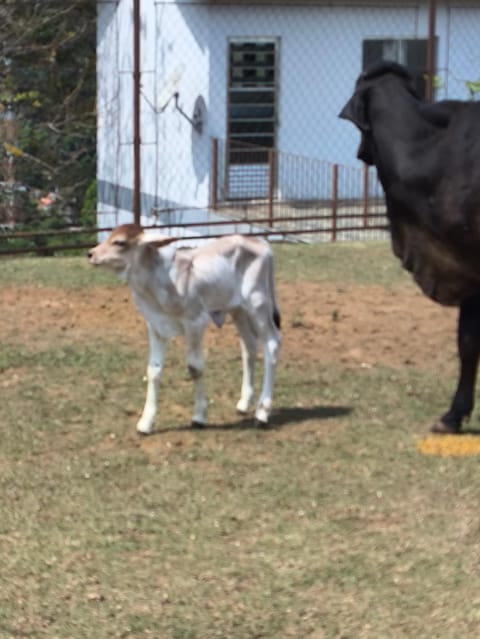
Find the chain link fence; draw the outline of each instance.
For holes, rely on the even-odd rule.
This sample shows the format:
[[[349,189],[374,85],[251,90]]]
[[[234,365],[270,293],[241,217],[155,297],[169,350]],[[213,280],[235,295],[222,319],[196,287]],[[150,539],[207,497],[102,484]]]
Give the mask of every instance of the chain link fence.
[[[368,0],[283,2],[217,1],[100,0],[97,4],[97,116],[98,227],[104,229],[135,220],[146,226],[163,225],[166,231],[189,236],[217,234],[242,228],[245,232],[274,233],[307,241],[386,237],[386,220],[382,193],[373,170],[368,171],[355,159],[360,138],[354,126],[336,117],[351,94],[358,75],[365,66],[380,59],[394,60],[408,67],[425,99],[433,88],[434,99],[477,99],[480,88],[480,5],[476,2],[418,0],[399,3]]]

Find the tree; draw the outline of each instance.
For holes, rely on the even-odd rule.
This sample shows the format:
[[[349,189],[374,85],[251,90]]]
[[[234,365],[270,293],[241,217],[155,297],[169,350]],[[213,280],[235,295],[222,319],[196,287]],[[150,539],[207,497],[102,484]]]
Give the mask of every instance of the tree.
[[[11,184],[13,174],[14,184],[44,193],[56,191],[63,213],[68,207],[73,223],[79,220],[85,192],[95,177],[96,122],[95,117],[96,72],[95,68],[96,12],[95,0],[5,0],[0,7],[0,116],[3,120],[2,143],[3,163],[4,181]]]

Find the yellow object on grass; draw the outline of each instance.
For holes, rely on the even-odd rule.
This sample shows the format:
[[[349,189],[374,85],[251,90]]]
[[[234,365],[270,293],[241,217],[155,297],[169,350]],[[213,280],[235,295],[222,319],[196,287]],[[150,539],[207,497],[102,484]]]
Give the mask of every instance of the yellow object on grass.
[[[417,450],[424,455],[432,455],[444,457],[463,457],[467,456],[480,455],[480,437],[473,435],[460,435],[448,434],[444,435],[432,434],[419,441],[417,445]]]

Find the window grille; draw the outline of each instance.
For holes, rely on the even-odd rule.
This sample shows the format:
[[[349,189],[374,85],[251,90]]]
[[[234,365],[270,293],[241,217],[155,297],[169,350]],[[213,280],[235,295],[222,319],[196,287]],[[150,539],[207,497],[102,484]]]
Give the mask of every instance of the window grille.
[[[427,56],[427,39],[410,38],[412,39],[368,39],[363,41],[363,69],[372,64],[381,60],[390,60],[401,64],[406,67],[414,78],[415,87],[422,98],[426,98]]]
[[[228,123],[229,164],[263,164],[268,162],[268,149],[275,147],[277,74],[276,64],[277,46],[276,40],[232,40],[229,45]]]

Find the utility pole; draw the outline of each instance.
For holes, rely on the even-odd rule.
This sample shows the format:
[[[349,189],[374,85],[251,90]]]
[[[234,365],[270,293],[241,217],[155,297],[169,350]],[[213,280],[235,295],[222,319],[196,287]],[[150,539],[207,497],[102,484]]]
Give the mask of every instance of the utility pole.
[[[15,158],[13,152],[16,142],[17,131],[15,114],[12,99],[8,99],[3,104],[3,110],[0,115],[2,122],[2,129],[1,140],[3,143],[5,154],[5,159],[3,163],[4,195],[4,214],[2,222],[6,225],[13,228],[16,222],[15,207]],[[9,78],[11,73],[11,67],[12,61],[8,58],[3,58],[4,70],[5,77]]]
[[[133,0],[133,29],[134,33],[133,52],[133,117],[134,123],[133,156],[133,168],[134,172],[133,181],[133,211],[135,224],[140,225],[141,215],[141,149],[140,126],[140,102],[141,80],[140,38],[141,24],[141,19],[140,0]]]

